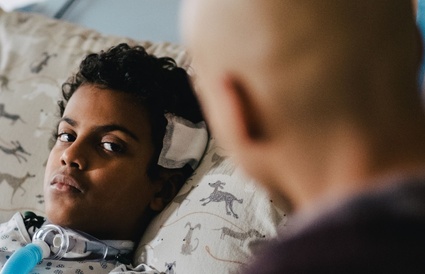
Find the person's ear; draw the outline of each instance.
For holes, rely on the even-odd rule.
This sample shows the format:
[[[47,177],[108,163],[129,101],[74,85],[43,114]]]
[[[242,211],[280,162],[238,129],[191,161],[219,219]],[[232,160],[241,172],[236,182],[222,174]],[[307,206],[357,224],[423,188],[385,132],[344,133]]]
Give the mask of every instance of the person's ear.
[[[421,89],[420,91],[422,92],[422,87],[424,84],[424,75],[420,75],[424,73],[423,70],[423,68],[425,60],[424,55],[424,42],[422,36],[421,31],[418,25],[416,25],[416,30],[418,53],[418,62],[417,64],[418,70],[419,89]]]
[[[246,141],[247,142],[255,142],[265,137],[265,132],[261,120],[260,113],[261,113],[249,89],[244,84],[244,83],[235,77],[229,76],[223,79],[223,96],[222,100],[226,105],[223,109],[227,112],[225,116],[227,121],[225,122],[230,126],[229,130],[233,131],[232,134],[237,137],[236,142]]]
[[[418,5],[418,0],[412,0],[412,3],[415,17],[417,15]]]
[[[161,173],[157,182],[155,183],[161,186],[159,190],[152,199],[150,203],[150,208],[154,211],[160,212],[165,208],[168,203],[172,201],[172,200],[176,195],[178,191],[184,183],[184,178],[183,173],[179,170],[173,170],[165,169],[160,172]]]

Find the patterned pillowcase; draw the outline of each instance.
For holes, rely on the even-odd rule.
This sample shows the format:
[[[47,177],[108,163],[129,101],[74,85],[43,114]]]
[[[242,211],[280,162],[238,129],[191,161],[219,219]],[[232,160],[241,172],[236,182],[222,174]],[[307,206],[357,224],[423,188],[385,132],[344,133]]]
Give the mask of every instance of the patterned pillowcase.
[[[30,210],[42,215],[44,211],[43,186],[44,170],[49,151],[51,136],[58,117],[56,102],[60,96],[60,86],[76,68],[83,57],[89,53],[103,50],[122,42],[143,45],[150,53],[160,56],[171,56],[182,67],[189,68],[190,60],[181,46],[168,43],[153,43],[146,41],[135,41],[128,38],[109,36],[68,23],[49,19],[35,14],[7,13],[0,10],[0,205],[0,222],[6,222],[15,212]],[[186,183],[173,201],[152,223],[140,243],[135,255],[135,264],[146,262],[161,270],[173,267],[177,272],[204,273],[231,273],[246,263],[258,243],[275,235],[278,225],[284,218],[284,214],[276,208],[265,192],[235,166],[212,139],[209,145],[208,151],[195,173]]]
[[[190,271],[190,273],[236,273],[240,267],[246,264],[258,245],[276,235],[278,224],[282,224],[286,221],[285,214],[275,206],[273,202],[263,190],[253,181],[243,174],[217,145],[214,139],[212,139],[206,154],[196,172],[186,183],[172,202],[149,226],[136,251],[135,262],[151,265],[164,272],[170,268],[174,269],[177,273]]]

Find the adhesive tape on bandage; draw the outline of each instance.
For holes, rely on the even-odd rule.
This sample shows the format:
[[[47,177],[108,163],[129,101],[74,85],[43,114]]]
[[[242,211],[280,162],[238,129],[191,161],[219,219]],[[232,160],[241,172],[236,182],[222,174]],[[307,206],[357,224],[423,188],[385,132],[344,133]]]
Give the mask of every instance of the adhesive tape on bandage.
[[[168,113],[165,116],[167,120],[166,132],[163,141],[163,147],[158,160],[158,165],[163,167],[172,169],[177,168],[181,168],[188,163],[194,170],[198,165],[205,151],[208,141],[208,132],[204,121],[195,124],[181,117]]]

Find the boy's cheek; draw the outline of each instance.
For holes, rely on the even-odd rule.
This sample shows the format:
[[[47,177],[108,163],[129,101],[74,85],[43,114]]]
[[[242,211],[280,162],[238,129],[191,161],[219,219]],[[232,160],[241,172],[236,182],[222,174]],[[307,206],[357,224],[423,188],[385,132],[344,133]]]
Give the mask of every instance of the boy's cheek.
[[[58,157],[60,157],[59,154],[57,147],[53,147],[49,154],[46,166],[46,171],[48,170],[50,166],[54,164],[55,162],[59,160]]]
[[[58,151],[57,147],[55,147],[51,150],[46,163],[44,178],[45,184],[47,180],[48,181],[51,174],[55,168],[59,165],[60,165],[60,156],[62,154]]]

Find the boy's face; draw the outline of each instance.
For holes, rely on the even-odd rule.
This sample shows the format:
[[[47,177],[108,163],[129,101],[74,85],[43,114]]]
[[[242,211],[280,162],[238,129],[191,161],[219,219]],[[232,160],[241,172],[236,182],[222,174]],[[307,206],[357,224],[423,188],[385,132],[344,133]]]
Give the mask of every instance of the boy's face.
[[[58,126],[58,137],[49,157],[45,173],[44,188],[47,218],[52,223],[84,231],[99,238],[118,239],[130,239],[135,235],[130,235],[138,228],[147,207],[153,205],[154,195],[159,191],[161,186],[158,182],[152,182],[147,175],[147,168],[153,154],[154,149],[151,139],[151,128],[146,111],[133,101],[131,95],[106,89],[100,89],[94,86],[86,85],[79,88],[70,99],[66,107],[62,118]]]

